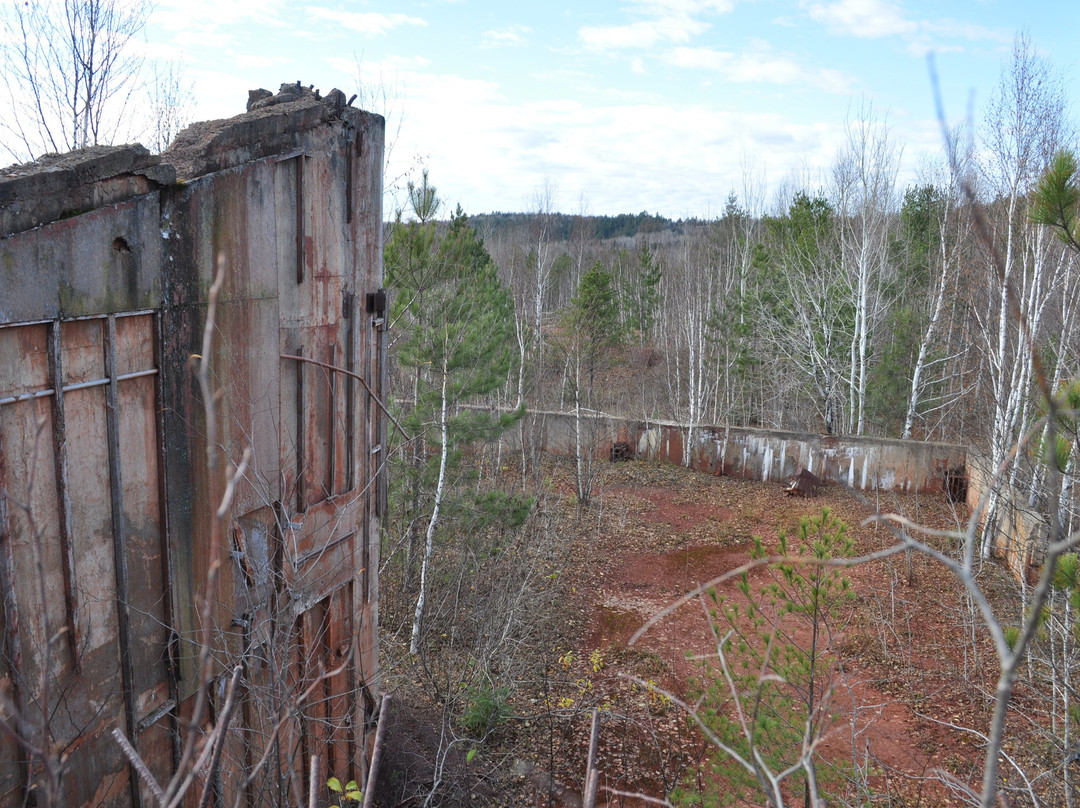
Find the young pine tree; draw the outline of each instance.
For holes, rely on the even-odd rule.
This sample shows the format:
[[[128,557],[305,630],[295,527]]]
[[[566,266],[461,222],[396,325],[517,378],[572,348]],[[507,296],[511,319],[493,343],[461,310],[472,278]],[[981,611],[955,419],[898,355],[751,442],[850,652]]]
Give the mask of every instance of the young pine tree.
[[[717,645],[720,670],[709,664],[704,677],[698,716],[721,743],[698,771],[694,783],[672,795],[677,805],[708,806],[761,803],[762,796],[769,806],[780,806],[784,793],[797,797],[809,808],[820,784],[813,745],[831,722],[829,699],[837,664],[835,634],[846,615],[845,606],[854,596],[849,579],[836,567],[824,566],[823,562],[852,555],[853,541],[847,534],[847,525],[824,508],[819,515],[801,518],[794,540],[781,531],[777,554],[790,559],[769,566],[769,580],[755,591],[747,573],[737,583],[742,598],[725,598],[712,591],[712,627]],[[757,538],[751,556],[760,559],[772,555]]]
[[[398,363],[412,372],[412,400],[403,424],[422,448],[412,451],[410,469],[414,507],[425,514],[413,513],[413,523],[427,521],[409,651],[415,654],[419,650],[430,566],[441,509],[447,499],[449,474],[460,459],[460,450],[466,445],[501,434],[520,418],[524,411],[504,415],[485,413],[462,406],[488,395],[507,381],[516,360],[513,302],[509,291],[498,278],[495,265],[459,207],[443,234],[433,220],[439,202],[425,175],[421,187],[410,186],[410,200],[418,222],[396,223],[386,250],[387,278],[395,297],[391,318],[402,334],[397,342]]]

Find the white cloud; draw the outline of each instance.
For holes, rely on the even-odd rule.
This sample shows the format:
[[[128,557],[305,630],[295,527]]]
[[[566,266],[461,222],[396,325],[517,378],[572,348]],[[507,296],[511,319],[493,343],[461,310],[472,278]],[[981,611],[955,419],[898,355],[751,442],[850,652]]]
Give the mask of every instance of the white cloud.
[[[319,7],[307,7],[306,13],[310,16],[330,22],[342,27],[372,36],[384,35],[393,29],[408,25],[419,26],[426,26],[427,22],[421,18],[399,13],[357,12],[347,12]]]
[[[230,52],[230,56],[234,59],[235,64],[243,68],[268,68],[280,64],[286,64],[288,60],[284,57],[252,54],[246,54]]]
[[[558,177],[560,199],[571,205],[583,197],[591,210],[607,212],[653,210],[672,216],[698,215],[721,209],[729,189],[741,187],[744,154],[768,154],[770,175],[780,176],[806,164],[823,170],[829,166],[842,139],[842,127],[792,123],[780,112],[754,113],[695,104],[613,102],[598,104],[565,99],[514,103],[497,84],[428,73],[405,76],[409,102],[401,133],[394,146],[387,177],[399,177],[420,163],[431,168],[431,178],[449,209],[460,203],[468,213],[528,208],[530,194],[549,177]]]
[[[517,46],[525,44],[525,35],[532,31],[528,26],[517,25],[499,29],[487,30],[481,34],[481,47]]]
[[[671,14],[683,14],[687,15],[708,12],[716,14],[726,14],[733,10],[735,4],[733,0],[637,0],[632,5],[633,9],[640,13],[655,16],[663,16]]]
[[[594,50],[645,49],[664,43],[684,43],[708,30],[710,25],[700,19],[703,15],[717,15],[729,13],[734,7],[734,0],[635,0],[627,7],[631,13],[644,19],[622,25],[581,27],[578,33],[579,39],[586,48]]]
[[[1009,42],[1012,33],[996,30],[979,24],[945,19],[934,20],[909,18],[900,6],[883,0],[837,0],[833,2],[812,0],[803,5],[811,19],[826,25],[833,33],[869,39],[899,36],[908,40],[908,49],[914,53],[923,54],[931,49],[940,52],[959,50],[959,46],[945,43],[941,40],[956,39],[976,41]]]
[[[807,4],[807,12],[812,19],[826,25],[835,32],[862,38],[876,38],[894,35],[915,33],[919,27],[916,23],[905,18],[902,10],[896,5],[880,0],[840,0],[832,3],[814,2]]]
[[[708,25],[685,15],[679,15],[658,19],[646,20],[618,26],[594,27],[584,27],[579,30],[579,38],[584,46],[594,50],[647,49],[659,43],[679,43],[688,41],[692,36],[700,34],[708,29]]]
[[[682,47],[673,49],[668,61],[676,67],[710,71],[726,81],[741,83],[806,84],[834,93],[846,94],[851,92],[855,85],[855,79],[839,71],[824,69],[802,65],[787,57],[775,55],[763,50],[740,53],[721,51],[706,47],[692,48]]]
[[[383,59],[375,61],[368,59],[362,59],[358,61],[356,57],[334,56],[325,56],[325,61],[337,70],[355,76],[359,73],[364,80],[373,80],[392,79],[399,74],[409,71],[422,70],[430,65],[430,60],[425,57],[417,55],[415,56],[389,56]]]

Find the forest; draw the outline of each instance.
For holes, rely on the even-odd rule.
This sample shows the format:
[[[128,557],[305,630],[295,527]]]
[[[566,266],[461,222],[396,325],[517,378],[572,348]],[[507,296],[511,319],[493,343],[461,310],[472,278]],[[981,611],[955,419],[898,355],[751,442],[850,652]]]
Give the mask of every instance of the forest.
[[[790,178],[770,200],[754,182],[732,194],[716,220],[675,222],[647,214],[604,217],[556,213],[550,193],[539,193],[530,212],[471,217],[440,207],[436,168],[410,181],[407,206],[386,229],[385,269],[390,302],[393,409],[401,420],[382,565],[382,626],[389,681],[430,707],[436,742],[418,779],[425,804],[518,804],[506,785],[513,775],[533,783],[535,804],[832,804],[1074,805],[1072,766],[1078,718],[1072,672],[1077,656],[1074,536],[1080,265],[1076,139],[1060,79],[1021,37],[982,120],[943,134],[942,156],[904,187],[898,181],[903,144],[893,141],[886,117],[868,108],[847,123],[845,144],[826,178]],[[681,727],[717,751],[596,793],[595,745],[587,755],[573,739],[589,739],[580,705],[613,650],[594,650],[575,695],[556,697],[555,678],[584,653],[562,611],[581,601],[577,586],[605,587],[577,565],[610,538],[614,492],[636,490],[598,459],[587,425],[593,412],[685,426],[730,425],[965,444],[984,455],[997,475],[979,514],[927,512],[928,505],[897,500],[890,544],[810,507],[771,530],[775,541],[740,533],[746,561],[736,595],[713,587],[711,666],[703,679],[625,674],[647,690],[642,721],[678,703]],[[934,756],[913,781],[938,783],[915,791],[883,787],[890,766],[846,756],[842,778],[818,776],[819,741],[836,692],[841,620],[853,581],[829,564],[850,555],[891,563],[902,550],[908,587],[916,587],[912,553],[937,567],[932,587],[955,593],[967,616],[958,634],[966,678],[982,688],[953,720],[977,735],[972,755],[945,771]],[[1043,565],[1029,581],[1005,574],[992,556],[1007,489],[1044,519]],[[545,410],[576,414],[576,447],[564,461],[530,452],[528,436]],[[539,740],[525,729],[546,723],[547,763],[509,761]],[[581,761],[576,796],[553,784],[570,758]],[[1016,715],[1039,729],[1038,753],[1022,754]],[[805,647],[807,631],[780,630],[785,615],[810,615],[814,647]],[[745,570],[778,569],[779,581],[755,593]],[[897,631],[896,601],[889,619],[880,611],[874,624],[884,633]],[[895,650],[918,676],[910,639]],[[502,439],[513,431],[522,436],[517,451]]]

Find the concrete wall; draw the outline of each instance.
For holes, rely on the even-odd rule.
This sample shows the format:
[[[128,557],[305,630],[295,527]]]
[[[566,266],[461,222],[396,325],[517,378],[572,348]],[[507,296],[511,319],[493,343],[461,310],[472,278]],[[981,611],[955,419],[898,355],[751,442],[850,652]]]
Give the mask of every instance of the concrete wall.
[[[943,493],[947,472],[959,473],[966,481],[966,503],[971,511],[983,508],[993,473],[986,458],[978,451],[959,445],[875,438],[826,436],[736,427],[697,427],[692,431],[683,425],[661,422],[647,423],[605,415],[583,416],[583,443],[597,460],[607,461],[616,442],[628,443],[635,457],[685,464],[688,445],[691,469],[754,480],[786,482],[805,466],[825,481],[864,490]],[[1001,497],[994,554],[1008,565],[1015,575],[1034,580],[1042,566],[1047,534],[1045,518],[1026,504],[1024,496],[1005,487]],[[531,426],[526,432],[541,450],[572,456],[575,446],[575,421],[573,413],[542,412],[529,414]],[[516,430],[506,436],[512,443],[520,440],[521,432]]]
[[[139,147],[93,148],[0,173],[0,685],[32,727],[45,704],[52,741],[68,755],[62,784],[64,805],[141,806],[149,797],[108,733],[121,728],[161,782],[172,775],[199,679],[194,663],[201,626],[195,610],[210,574],[213,485],[206,468],[206,423],[190,357],[200,352],[209,286],[219,262],[226,274],[215,324],[211,368],[219,397],[219,445],[234,462],[250,447],[251,467],[238,487],[218,553],[224,559],[213,636],[217,676],[243,663],[243,694],[220,774],[207,784],[230,804],[268,739],[284,704],[288,717],[278,735],[284,771],[269,770],[246,804],[298,804],[306,793],[307,759],[316,753],[337,777],[362,779],[376,697],[378,520],[383,504],[379,444],[386,439],[381,414],[355,383],[279,355],[300,355],[360,372],[380,391],[385,323],[365,303],[381,285],[382,118],[305,94],[297,101],[272,104],[237,118],[194,125],[160,158]],[[0,806],[22,805],[40,777],[18,745],[0,732]],[[300,706],[297,694],[328,671],[337,671],[318,684],[319,697]],[[222,709],[223,679],[214,683],[214,709]]]
[[[1004,560],[1016,576],[1024,576],[1030,581],[1034,581],[1041,569],[1045,554],[1048,535],[1048,527],[1045,516],[1027,504],[1026,496],[1004,484],[1000,493],[1000,501],[998,505],[998,526],[993,551],[996,556]],[[993,477],[993,471],[989,459],[982,453],[972,452],[968,462],[969,483],[967,504],[972,511],[985,507]]]
[[[748,428],[700,426],[691,430],[682,425],[665,422],[644,422],[603,415],[584,417],[586,441],[598,459],[607,459],[615,441],[630,443],[636,456],[682,464],[703,471],[765,481],[787,481],[804,466],[827,482],[841,483],[863,490],[942,492],[946,470],[965,468],[968,452],[965,447],[945,444],[845,436],[826,436]],[[537,426],[535,433],[542,449],[559,453],[573,453],[575,421],[572,413],[534,413]]]

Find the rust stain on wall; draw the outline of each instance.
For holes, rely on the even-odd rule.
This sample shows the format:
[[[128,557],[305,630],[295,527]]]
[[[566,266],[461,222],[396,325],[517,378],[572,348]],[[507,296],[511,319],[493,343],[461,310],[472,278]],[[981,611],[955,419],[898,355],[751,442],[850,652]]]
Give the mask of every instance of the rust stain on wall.
[[[376,583],[365,571],[378,566],[376,463],[385,429],[380,412],[354,382],[279,357],[298,353],[360,372],[379,391],[385,354],[381,316],[354,304],[381,287],[381,182],[383,119],[303,92],[299,100],[268,105],[236,118],[191,126],[160,158],[139,147],[93,148],[0,173],[0,531],[0,684],[28,727],[66,756],[59,784],[64,805],[139,806],[152,801],[109,732],[120,728],[161,783],[174,773],[200,681],[196,670],[197,604],[209,574],[211,502],[203,405],[194,382],[192,356],[200,352],[208,289],[219,261],[226,270],[211,358],[223,454],[235,462],[249,448],[252,463],[237,488],[224,533],[207,728],[224,708],[225,683],[234,665],[241,665],[240,704],[217,771],[198,780],[190,801],[211,789],[213,797],[252,806],[298,804],[307,793],[308,759],[317,754],[334,776],[363,782],[377,699]],[[42,771],[14,741],[0,734],[0,807],[22,805],[42,786]],[[263,758],[269,761],[250,785],[247,777]],[[54,685],[41,692],[42,672]]]

